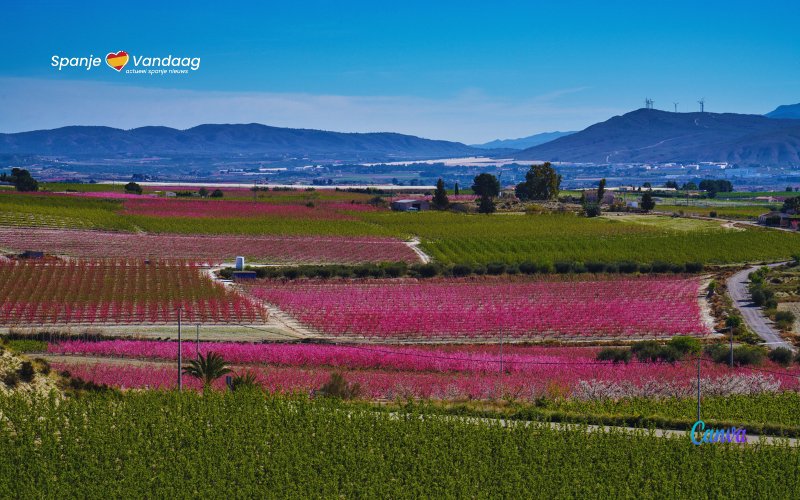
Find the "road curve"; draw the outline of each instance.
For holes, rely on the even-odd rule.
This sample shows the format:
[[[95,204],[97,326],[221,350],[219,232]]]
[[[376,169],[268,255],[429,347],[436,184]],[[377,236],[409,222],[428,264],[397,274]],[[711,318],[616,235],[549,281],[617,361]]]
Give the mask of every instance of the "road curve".
[[[748,289],[748,277],[751,272],[758,270],[761,266],[752,266],[736,273],[727,280],[727,284],[728,292],[735,306],[740,312],[747,326],[755,333],[764,340],[764,344],[771,349],[782,347],[794,350],[793,346],[781,338],[778,332],[772,325],[772,321],[763,315],[761,309],[753,304]],[[770,264],[769,267],[775,267],[784,263]]]

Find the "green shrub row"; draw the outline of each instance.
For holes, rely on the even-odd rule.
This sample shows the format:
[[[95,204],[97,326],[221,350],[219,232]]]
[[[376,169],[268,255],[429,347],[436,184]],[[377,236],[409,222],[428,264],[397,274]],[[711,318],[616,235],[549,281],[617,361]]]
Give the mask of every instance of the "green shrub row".
[[[584,263],[559,261],[553,264],[547,263],[525,262],[518,264],[493,263],[485,264],[465,264],[443,265],[435,263],[408,265],[402,262],[352,265],[316,265],[257,267],[246,266],[246,270],[255,272],[258,278],[285,278],[289,279],[308,278],[390,278],[404,277],[427,278],[439,276],[458,277],[489,275],[509,275],[605,273],[621,274],[648,273],[697,273],[703,270],[703,263],[672,264],[657,262],[646,264],[626,261],[613,263],[591,262]],[[235,269],[225,268],[220,271],[221,278],[231,279]]]

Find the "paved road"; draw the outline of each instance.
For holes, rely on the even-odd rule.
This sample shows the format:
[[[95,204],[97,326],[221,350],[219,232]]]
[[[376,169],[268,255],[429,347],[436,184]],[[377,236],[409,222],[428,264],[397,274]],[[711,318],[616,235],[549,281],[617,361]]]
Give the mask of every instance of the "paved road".
[[[753,305],[747,288],[748,280],[748,275],[763,266],[753,266],[738,272],[729,278],[727,282],[728,292],[732,299],[734,304],[740,312],[744,320],[749,328],[763,339],[766,346],[772,349],[779,347],[783,347],[794,350],[793,346],[781,338],[778,332],[772,325],[772,321],[763,315],[760,308]],[[770,264],[769,267],[774,267],[782,264]]]

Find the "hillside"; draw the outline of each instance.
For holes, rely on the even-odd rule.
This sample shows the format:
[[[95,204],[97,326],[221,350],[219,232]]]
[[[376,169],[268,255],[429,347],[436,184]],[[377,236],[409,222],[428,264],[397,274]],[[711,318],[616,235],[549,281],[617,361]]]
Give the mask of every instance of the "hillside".
[[[800,120],[776,120],[758,115],[703,113],[675,113],[656,110],[640,109],[591,126],[580,132],[519,152],[515,158],[522,160],[540,160],[591,163],[628,163],[717,161],[745,165],[800,165]]]
[[[521,150],[549,142],[556,139],[575,133],[574,131],[569,131],[565,132],[555,131],[536,134],[530,136],[514,139],[498,139],[482,144],[476,144],[471,146],[483,149],[500,149],[504,148]]]
[[[796,104],[788,105],[783,105],[779,106],[774,110],[764,115],[770,118],[785,119],[800,119],[800,103]]]
[[[206,124],[183,130],[153,126],[126,130],[95,126],[70,126],[61,128],[0,135],[0,154],[140,156],[166,154],[194,155],[198,154],[219,155],[258,154],[299,156],[322,155],[355,157],[416,158],[450,157],[476,154],[484,152],[460,143],[427,139],[395,133],[344,133],[307,129],[280,128],[257,124]]]

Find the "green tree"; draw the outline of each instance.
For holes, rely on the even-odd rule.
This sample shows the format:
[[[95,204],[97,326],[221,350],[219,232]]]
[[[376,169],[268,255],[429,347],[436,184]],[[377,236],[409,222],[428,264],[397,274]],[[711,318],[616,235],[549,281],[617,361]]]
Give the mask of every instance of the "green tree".
[[[599,181],[597,192],[597,201],[598,205],[602,205],[603,199],[605,192],[606,180],[607,179],[603,178]]]
[[[215,189],[211,194],[210,196],[213,198],[222,198],[224,195],[223,191],[219,189]]]
[[[183,368],[183,372],[202,381],[204,390],[208,389],[215,380],[231,372],[231,370],[222,356],[215,352],[209,352],[205,357],[201,354],[198,354],[198,359],[189,361],[189,365]]]
[[[792,197],[785,200],[781,211],[785,212],[789,212],[791,211],[797,213],[800,209],[800,197]]]
[[[133,182],[129,182],[124,186],[124,190],[129,193],[142,194],[143,190],[141,186],[137,183]]]
[[[442,178],[439,178],[436,184],[436,188],[432,199],[432,203],[434,207],[441,210],[446,209],[449,204],[449,202],[445,188]]]
[[[526,180],[516,186],[515,193],[520,200],[548,200],[557,198],[560,190],[561,177],[548,161],[542,164],[532,165],[526,175]]]
[[[500,193],[500,185],[498,180],[494,175],[486,173],[481,173],[475,177],[472,187],[473,192],[479,196],[480,196],[479,211],[481,213],[492,213],[496,210],[493,199],[495,197]]]
[[[235,375],[232,379],[230,387],[232,391],[236,392],[238,390],[259,388],[258,380],[254,372],[248,370],[244,373]]]
[[[30,174],[26,169],[12,168],[11,175],[4,174],[0,175],[0,181],[12,183],[16,190],[22,192],[33,192],[38,191],[38,183]]]
[[[584,215],[590,218],[599,216],[602,212],[599,204],[592,202],[590,203],[585,203],[583,209],[584,207]]]
[[[650,211],[654,209],[656,205],[655,201],[653,200],[652,191],[647,191],[642,195],[641,202],[641,208],[646,211]]]
[[[208,190],[204,187],[201,187],[198,192],[199,195],[204,198],[208,196],[209,194]]]

